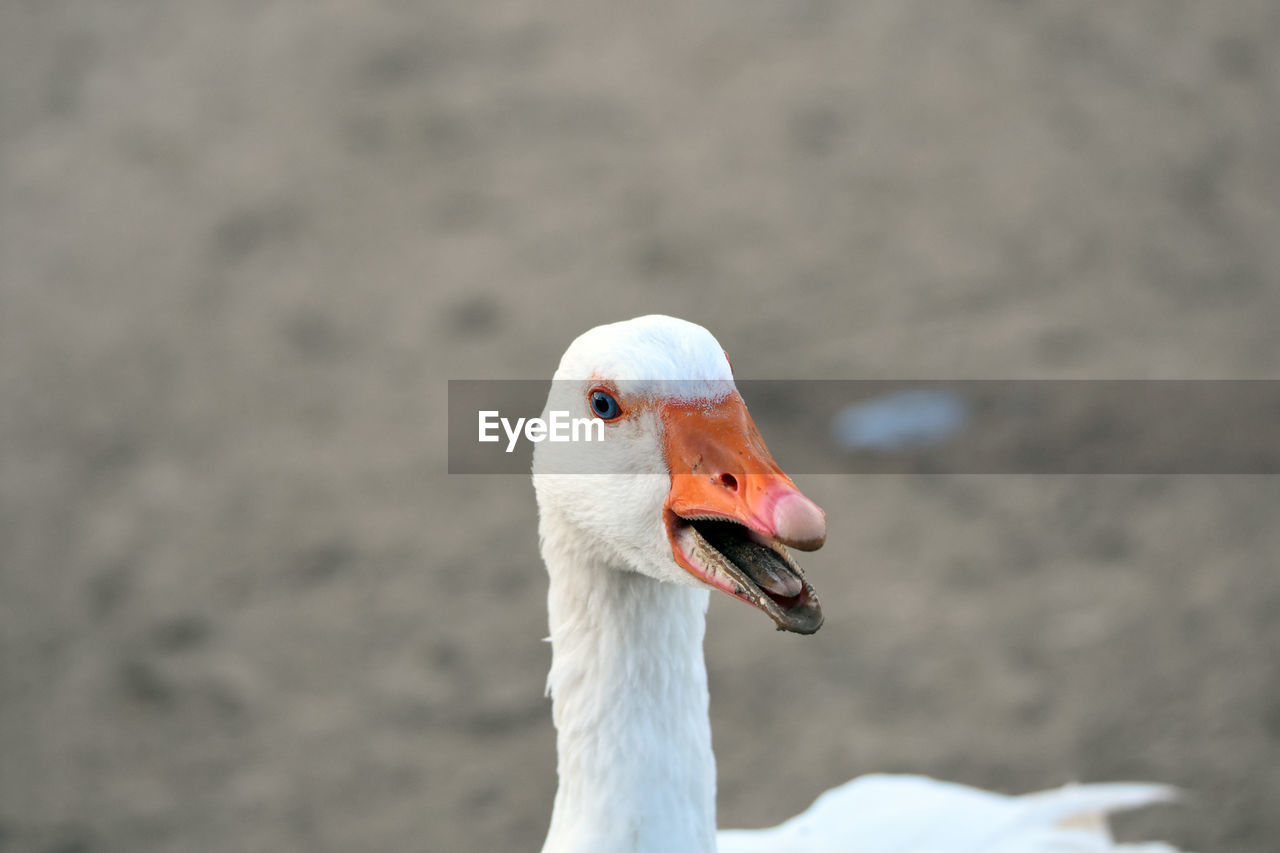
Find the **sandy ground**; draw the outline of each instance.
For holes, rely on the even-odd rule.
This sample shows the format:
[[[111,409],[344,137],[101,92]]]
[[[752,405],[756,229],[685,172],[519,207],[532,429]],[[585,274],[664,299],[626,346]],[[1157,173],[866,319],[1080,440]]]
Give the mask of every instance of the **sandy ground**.
[[[548,657],[532,492],[525,477],[448,477],[444,468],[446,378],[548,377],[567,340],[596,323],[659,310],[705,323],[729,349],[739,376],[762,378],[1280,378],[1280,8],[1273,1],[981,2],[754,0],[643,3],[132,2],[12,0],[0,15],[0,850],[40,853],[537,850],[555,786],[553,733],[542,689]],[[766,825],[793,814],[822,789],[865,771],[912,771],[1013,792],[1079,779],[1150,778],[1186,787],[1189,802],[1123,820],[1122,835],[1161,837],[1200,851],[1280,850],[1280,481],[1263,477],[815,477],[800,479],[834,523],[828,547],[806,560],[829,619],[813,639],[777,635],[764,617],[728,599],[713,602],[707,643],[723,825]]]

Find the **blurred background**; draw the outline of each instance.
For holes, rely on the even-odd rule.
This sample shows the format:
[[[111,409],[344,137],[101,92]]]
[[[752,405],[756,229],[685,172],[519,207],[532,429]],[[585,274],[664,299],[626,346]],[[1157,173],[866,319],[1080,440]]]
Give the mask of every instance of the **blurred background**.
[[[744,0],[525,3],[11,0],[0,5],[0,850],[32,853],[538,850],[554,796],[554,735],[546,698],[545,587],[528,478],[445,474],[446,379],[549,378],[567,342],[593,324],[661,311],[706,324],[730,352],[738,376],[763,379],[1280,378],[1280,8],[1272,0],[1103,2]],[[1195,850],[1268,853],[1280,847],[1280,481],[1266,477],[805,476],[800,483],[832,520],[828,547],[805,559],[828,616],[816,637],[778,636],[766,618],[723,596],[712,602],[707,644],[723,826],[766,826],[802,810],[819,791],[866,771],[913,771],[1013,793],[1078,780],[1149,779],[1186,787],[1189,801],[1121,820],[1123,837],[1159,837]]]

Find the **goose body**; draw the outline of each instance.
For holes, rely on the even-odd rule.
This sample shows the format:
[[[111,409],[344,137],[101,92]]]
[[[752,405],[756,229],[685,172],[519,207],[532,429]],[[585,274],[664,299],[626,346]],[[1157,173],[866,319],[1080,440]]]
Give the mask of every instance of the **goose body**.
[[[874,774],[863,776],[822,794],[808,810],[776,827],[759,830],[725,830],[718,833],[719,853],[944,853],[1101,853],[1118,850],[1127,853],[1178,853],[1174,848],[1159,842],[1120,846],[1113,842],[1105,820],[1106,814],[1173,799],[1175,792],[1168,787],[1141,783],[1117,783],[1076,785],[1020,796],[1009,796],[919,776]]]
[[[812,634],[823,623],[816,593],[788,549],[815,550],[825,542],[826,517],[774,463],[734,386],[727,355],[707,329],[675,318],[654,315],[594,328],[576,339],[561,358],[546,409],[605,421],[604,441],[537,444],[533,463],[541,552],[549,574],[548,611],[553,658],[547,684],[557,733],[559,783],[544,853],[985,853],[1173,851],[1165,845],[1115,846],[1106,828],[1105,814],[1171,798],[1170,788],[1136,783],[1073,786],[1015,798],[913,776],[865,776],[827,792],[802,814],[772,829],[719,831],[715,827],[715,774],[702,643],[710,591],[718,589],[763,611],[783,630]]]

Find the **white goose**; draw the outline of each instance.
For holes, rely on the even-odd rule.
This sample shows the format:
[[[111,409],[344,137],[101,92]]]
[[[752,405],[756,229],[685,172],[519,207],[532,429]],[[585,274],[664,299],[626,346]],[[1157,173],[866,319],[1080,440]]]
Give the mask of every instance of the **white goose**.
[[[783,630],[812,634],[823,620],[813,588],[783,546],[814,551],[825,542],[826,516],[775,464],[736,390],[727,356],[708,330],[686,321],[654,315],[594,328],[575,340],[561,359],[545,411],[604,420],[605,441],[537,444],[533,467],[542,554],[550,576],[548,607],[553,660],[548,680],[557,735],[559,785],[544,853],[745,853],[749,851],[812,853],[1027,853],[1031,851],[1174,851],[1163,843],[1116,847],[1107,830],[1105,814],[1172,798],[1171,788],[1137,783],[1074,786],[1015,798],[913,776],[865,776],[829,791],[798,817],[768,830],[715,831],[715,773],[702,642],[710,588],[719,589],[761,609]]]

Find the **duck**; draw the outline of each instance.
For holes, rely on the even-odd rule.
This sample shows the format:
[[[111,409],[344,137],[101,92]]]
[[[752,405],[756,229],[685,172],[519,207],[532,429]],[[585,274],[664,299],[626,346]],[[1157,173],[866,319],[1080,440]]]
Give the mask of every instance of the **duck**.
[[[728,356],[711,332],[698,324],[660,314],[592,327],[568,345],[553,376],[543,418],[559,413],[603,423],[578,441],[540,442],[533,449],[532,478],[538,509],[538,539],[548,576],[547,610],[552,658],[547,682],[556,734],[558,782],[543,853],[1099,853],[1177,853],[1165,843],[1116,844],[1108,830],[1107,814],[1172,800],[1179,793],[1169,786],[1137,782],[1078,784],[1016,797],[912,775],[862,775],[819,796],[807,811],[775,827],[751,830],[716,829],[716,771],[709,718],[709,693],[703,643],[709,597],[721,592],[761,612],[781,631],[812,635],[825,620],[814,586],[793,556],[825,545],[827,516],[774,461],[736,386]]]

